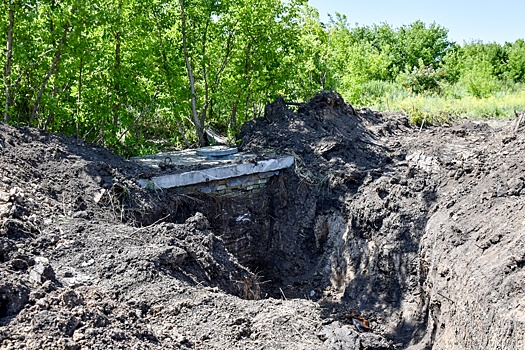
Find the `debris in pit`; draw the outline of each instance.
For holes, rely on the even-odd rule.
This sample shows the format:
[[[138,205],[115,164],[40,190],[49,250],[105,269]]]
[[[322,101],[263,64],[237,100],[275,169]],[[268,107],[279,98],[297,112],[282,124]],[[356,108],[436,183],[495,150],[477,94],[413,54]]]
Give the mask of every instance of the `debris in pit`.
[[[175,166],[171,157],[167,156],[169,157],[165,157],[165,158],[163,161],[159,162],[158,167],[162,170],[173,169]]]
[[[368,320],[362,316],[356,311],[355,310],[351,310],[351,311],[344,315],[343,318],[348,319],[352,321],[352,323],[360,333],[367,332],[371,332],[373,331]]]

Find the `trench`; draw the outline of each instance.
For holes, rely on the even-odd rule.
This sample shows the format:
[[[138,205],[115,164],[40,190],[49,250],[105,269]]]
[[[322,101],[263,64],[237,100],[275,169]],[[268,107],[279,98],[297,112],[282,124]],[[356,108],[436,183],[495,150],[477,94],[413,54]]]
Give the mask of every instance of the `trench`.
[[[379,142],[377,136],[369,130],[371,124],[379,126],[382,120],[369,110],[358,114],[335,93],[322,93],[296,112],[289,111],[281,98],[266,107],[265,117],[246,124],[241,133],[244,150],[267,148],[287,151],[296,158],[296,166],[282,171],[276,176],[271,176],[257,191],[227,196],[211,193],[197,203],[184,207],[185,219],[200,210],[208,220],[215,235],[221,237],[227,250],[243,265],[256,275],[263,298],[302,298],[318,302],[325,318],[333,318],[353,310],[382,321],[392,338],[404,344],[412,340],[416,343],[423,335],[427,324],[428,295],[424,288],[427,272],[421,258],[420,243],[437,199],[436,190],[437,182],[424,168],[407,159],[406,152],[397,146],[389,147]],[[407,127],[407,121],[401,118],[378,131],[387,134]]]
[[[343,192],[329,187],[313,188],[302,183],[292,170],[288,169],[277,176],[273,176],[261,191],[226,197],[214,196],[203,209],[213,231],[222,238],[228,251],[243,265],[256,275],[260,285],[262,298],[301,298],[319,302],[326,317],[343,314],[351,310],[358,310],[384,322],[397,317],[395,331],[389,335],[404,344],[422,338],[426,325],[426,295],[423,290],[425,271],[420,263],[419,241],[424,233],[430,210],[436,198],[434,189],[426,179],[413,173],[401,182],[395,173],[376,173],[345,187]],[[398,321],[401,314],[409,321]]]

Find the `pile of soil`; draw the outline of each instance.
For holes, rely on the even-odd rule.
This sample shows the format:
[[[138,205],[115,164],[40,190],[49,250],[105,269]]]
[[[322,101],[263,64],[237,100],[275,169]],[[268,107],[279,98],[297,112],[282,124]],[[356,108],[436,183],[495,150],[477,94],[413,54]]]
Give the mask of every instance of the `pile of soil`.
[[[27,128],[15,128],[0,124],[0,348],[127,349],[187,349],[435,349],[524,348],[525,330],[525,243],[521,237],[525,207],[524,133],[513,121],[494,121],[492,125],[477,121],[421,129],[411,127],[403,114],[381,114],[367,109],[355,110],[337,94],[324,92],[292,112],[281,98],[266,107],[265,117],[247,123],[242,130],[242,149],[262,154],[266,151],[295,155],[296,165],[273,178],[263,191],[226,198],[195,193],[149,192],[137,187],[135,178],[151,171],[103,149],[76,139]]]

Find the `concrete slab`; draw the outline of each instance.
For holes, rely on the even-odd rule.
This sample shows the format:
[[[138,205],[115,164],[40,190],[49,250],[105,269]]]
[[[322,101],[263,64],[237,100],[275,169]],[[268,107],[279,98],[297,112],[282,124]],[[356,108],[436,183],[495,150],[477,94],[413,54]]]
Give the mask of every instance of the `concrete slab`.
[[[207,146],[209,147],[204,147],[198,148],[195,150],[197,155],[202,156],[204,156],[210,159],[213,159],[220,158],[232,155],[238,153],[238,149],[236,147],[220,146]]]
[[[263,160],[252,163],[246,163],[226,165],[205,169],[174,174],[169,174],[152,177],[151,179],[139,179],[138,182],[143,188],[160,189],[164,189],[176,187],[181,187],[236,177],[253,174],[281,170],[289,167],[294,164],[294,156],[283,156],[275,159]]]
[[[227,179],[231,179],[253,174],[275,172],[292,166],[294,162],[294,156],[266,156],[262,159],[258,159],[253,153],[235,153],[231,148],[218,150],[208,148],[204,151],[197,149],[175,152],[166,152],[153,155],[132,158],[132,160],[155,169],[170,170],[164,174],[160,174],[149,179],[137,179],[137,183],[144,188],[157,189],[164,189],[194,185]]]
[[[250,153],[232,153],[221,156],[209,156],[210,153],[206,151],[202,152],[197,149],[189,149],[175,152],[163,152],[156,154],[137,157],[132,157],[131,160],[141,164],[155,169],[159,169],[159,164],[165,162],[181,168],[194,166],[209,167],[218,166],[224,164],[234,164],[255,157],[255,155]]]

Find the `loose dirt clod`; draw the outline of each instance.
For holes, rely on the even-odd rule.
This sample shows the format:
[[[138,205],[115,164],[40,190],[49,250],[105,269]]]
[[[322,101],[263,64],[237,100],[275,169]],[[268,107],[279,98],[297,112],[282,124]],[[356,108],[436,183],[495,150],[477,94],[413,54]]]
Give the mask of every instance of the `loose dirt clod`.
[[[132,349],[459,349],[525,349],[525,242],[522,238],[525,212],[524,130],[520,121],[471,121],[443,127],[411,128],[403,114],[381,114],[367,109],[355,110],[336,93],[323,92],[293,112],[281,98],[267,106],[264,117],[247,123],[242,130],[242,149],[256,152],[267,150],[296,156],[295,166],[273,177],[265,189],[232,197],[164,191],[150,192],[138,188],[134,179],[151,171],[102,149],[75,139],[26,128],[13,128],[0,123],[0,349]]]

